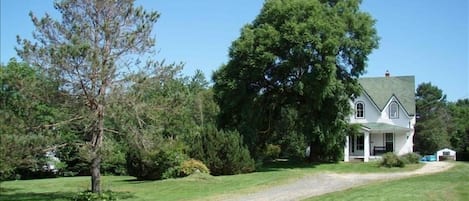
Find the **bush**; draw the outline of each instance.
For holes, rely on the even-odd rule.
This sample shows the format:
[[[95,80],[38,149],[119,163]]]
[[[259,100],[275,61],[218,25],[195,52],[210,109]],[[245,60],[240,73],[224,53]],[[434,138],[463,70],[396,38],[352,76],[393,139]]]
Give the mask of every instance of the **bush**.
[[[421,158],[422,158],[422,156],[416,153],[408,153],[404,155],[403,155],[400,157],[402,161],[406,164],[417,164],[419,163]]]
[[[180,174],[183,176],[188,176],[193,174],[197,172],[201,173],[205,173],[209,174],[210,172],[206,165],[202,162],[198,160],[192,159],[188,159],[190,160],[184,161],[181,165],[180,170]]]
[[[126,168],[126,153],[125,146],[119,143],[114,140],[109,138],[104,138],[105,141],[103,145],[102,151],[102,155],[101,172],[105,175],[127,175]]]
[[[127,171],[130,175],[135,177],[139,180],[155,180],[165,178],[171,178],[177,176],[177,171],[176,167],[180,166],[187,158],[187,157],[183,152],[181,144],[175,140],[164,139],[158,142],[154,140],[152,144],[148,143],[146,148],[137,148],[137,146],[129,150],[126,157],[127,165]]]
[[[266,158],[270,160],[273,160],[278,158],[281,152],[281,148],[280,145],[278,145],[268,144],[266,147],[265,154]]]
[[[204,129],[203,134],[195,137],[190,155],[193,158],[198,159],[204,162],[210,170],[212,175],[228,175],[251,172],[255,170],[254,161],[251,157],[248,148],[244,145],[241,135],[236,131],[228,131],[230,132],[219,131],[213,126],[209,126]]]
[[[304,135],[294,131],[289,130],[291,131],[285,131],[288,133],[285,135],[283,135],[280,143],[281,145],[281,157],[284,157],[290,159],[288,160],[303,161],[305,157],[305,148],[307,147],[307,143]]]
[[[405,165],[404,161],[395,154],[391,152],[390,152],[383,154],[381,162],[379,164],[380,166],[389,167],[387,168],[394,167],[404,167]]]
[[[114,201],[118,200],[117,196],[113,192],[109,191],[107,191],[100,193],[93,193],[90,191],[85,191],[79,193],[72,198],[73,201]]]

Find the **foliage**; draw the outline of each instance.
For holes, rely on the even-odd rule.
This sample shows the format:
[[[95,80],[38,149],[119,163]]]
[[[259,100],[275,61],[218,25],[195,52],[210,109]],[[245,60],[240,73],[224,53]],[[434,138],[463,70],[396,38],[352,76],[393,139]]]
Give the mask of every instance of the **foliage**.
[[[208,125],[203,131],[201,135],[195,137],[190,156],[193,158],[203,161],[208,167],[212,175],[228,175],[251,172],[254,171],[254,161],[250,156],[249,151],[245,146],[239,133],[235,131],[219,131],[214,126]]]
[[[449,146],[448,127],[450,120],[449,114],[446,108],[446,95],[443,94],[442,90],[430,83],[422,83],[417,87],[416,98],[416,106],[418,117],[415,127],[414,143],[415,151],[419,152],[422,154],[432,154],[442,148]]]
[[[103,159],[101,166],[101,168],[102,172],[106,175],[125,175],[127,174],[126,167],[126,153],[127,153],[126,149],[125,144],[116,142],[116,141],[111,138],[106,138],[108,139],[104,139],[104,143],[102,151]]]
[[[265,155],[265,156],[271,160],[277,159],[279,156],[281,152],[281,147],[278,145],[269,144],[266,146]]]
[[[202,162],[198,160],[192,159],[190,159],[183,162],[180,167],[180,171],[182,176],[187,176],[191,175],[195,173],[204,173],[209,174],[210,172],[206,165]]]
[[[118,197],[111,191],[106,191],[99,193],[94,193],[90,191],[85,191],[79,193],[72,198],[73,201],[114,201],[118,200]]]
[[[387,168],[396,167],[401,167],[401,168],[405,166],[405,162],[399,157],[395,154],[391,152],[389,152],[382,155],[382,158],[379,164],[380,166],[389,167]]]
[[[469,153],[469,99],[462,99],[454,103],[449,104],[448,108],[451,115],[451,121],[452,125],[449,130],[450,136],[450,141],[452,146],[459,152],[464,152]]]
[[[183,152],[183,144],[176,140],[165,138],[160,135],[152,135],[152,133],[141,136],[137,136],[141,139],[132,142],[126,157],[127,169],[128,174],[135,177],[140,180],[151,180],[162,179],[165,172],[170,171],[176,173],[178,172],[174,168],[179,166],[188,158]],[[167,177],[170,173],[166,173]]]
[[[416,153],[409,153],[405,154],[401,156],[400,157],[401,160],[406,164],[417,164],[419,163],[421,158],[422,158],[422,156]]]
[[[89,176],[90,175],[89,170],[89,161],[85,160],[81,155],[79,146],[75,145],[67,145],[69,146],[64,146],[57,149],[56,154],[59,159],[66,164],[66,167],[63,173],[63,176],[83,176],[85,175]]]
[[[110,100],[117,100],[109,98],[113,94],[113,90],[125,81],[125,75],[135,72],[145,72],[138,57],[146,54],[154,50],[155,41],[152,37],[153,26],[159,17],[158,13],[153,11],[147,12],[141,7],[134,7],[132,0],[115,1],[111,0],[96,1],[80,0],[65,0],[54,2],[54,8],[62,15],[58,21],[47,14],[40,19],[30,12],[30,17],[36,29],[33,34],[34,41],[18,38],[19,48],[17,48],[18,55],[25,61],[39,68],[45,74],[60,82],[59,88],[65,91],[72,97],[69,106],[75,109],[76,114],[80,116],[79,126],[87,141],[86,147],[90,154],[92,192],[101,192],[100,178],[101,174],[100,169],[102,158],[101,152],[103,139],[108,130],[105,121],[108,114],[114,112],[107,109],[110,104]],[[157,67],[153,61],[146,61],[143,67]],[[129,72],[130,65],[133,72]]]
[[[0,180],[10,178],[18,173],[18,169],[28,170],[28,174],[33,173],[29,171],[40,171],[45,162],[43,159],[47,149],[55,143],[59,143],[64,129],[60,123],[66,111],[60,111],[58,106],[62,104],[64,95],[59,90],[54,80],[46,75],[42,74],[35,68],[25,63],[11,59],[7,65],[0,65],[0,114],[0,155]]]
[[[276,143],[271,141],[272,135],[289,135],[290,132],[280,132],[274,128],[284,117],[281,110],[293,110],[296,114],[294,129],[289,131],[301,134],[312,148],[311,160],[336,161],[340,158],[348,125],[345,120],[351,111],[349,99],[360,93],[357,78],[365,72],[367,57],[378,44],[374,21],[368,14],[359,10],[360,1],[350,0],[328,1],[295,0],[291,1],[269,0],[264,5],[260,13],[253,22],[243,27],[239,38],[233,42],[229,52],[229,62],[214,73],[213,77],[215,98],[220,107],[219,122],[220,129],[238,130],[243,136],[253,156],[258,159],[268,143]]]

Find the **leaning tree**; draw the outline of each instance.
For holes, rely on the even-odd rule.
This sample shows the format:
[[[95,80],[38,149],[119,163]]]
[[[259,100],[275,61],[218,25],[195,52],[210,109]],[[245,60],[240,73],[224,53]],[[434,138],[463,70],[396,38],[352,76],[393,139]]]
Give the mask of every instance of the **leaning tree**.
[[[238,129],[244,136],[251,148],[251,152],[262,152],[262,147],[276,131],[275,126],[285,119],[295,117],[291,120],[297,132],[304,134],[312,148],[311,160],[338,160],[344,144],[345,131],[348,127],[346,119],[351,110],[349,100],[359,93],[358,77],[364,73],[368,56],[378,45],[378,37],[374,26],[375,22],[369,14],[359,10],[361,0],[267,0],[260,13],[253,22],[243,27],[239,38],[233,42],[229,52],[229,61],[214,74],[214,85],[215,97],[221,108],[219,122],[221,127],[227,129]],[[292,111],[296,111],[294,116],[282,116],[282,111]]]
[[[109,98],[116,86],[120,85],[126,73],[138,72],[140,67],[155,64],[151,62],[139,62],[141,56],[145,56],[154,51],[155,41],[151,34],[159,15],[156,11],[146,11],[141,7],[134,7],[134,0],[62,0],[54,3],[54,8],[61,14],[61,18],[57,20],[46,14],[40,19],[30,12],[30,16],[35,27],[32,41],[18,37],[18,42],[20,46],[16,49],[20,57],[32,65],[39,67],[43,72],[59,80],[61,84],[60,89],[66,91],[76,99],[72,103],[80,117],[80,124],[88,139],[87,147],[89,147],[91,178],[91,192],[101,192],[100,177],[100,166],[102,158],[101,150],[103,143],[103,139],[109,131],[104,123],[106,117],[110,111],[106,108],[111,103]]]

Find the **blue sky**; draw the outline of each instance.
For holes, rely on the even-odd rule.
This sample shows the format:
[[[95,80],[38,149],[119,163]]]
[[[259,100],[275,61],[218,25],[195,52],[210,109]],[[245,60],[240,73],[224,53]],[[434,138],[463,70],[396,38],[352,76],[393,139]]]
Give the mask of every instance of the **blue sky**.
[[[370,13],[377,21],[376,28],[380,37],[380,47],[373,52],[369,57],[367,72],[364,76],[383,76],[385,71],[389,70],[392,75],[416,75],[416,86],[423,82],[430,82],[444,91],[450,101],[454,101],[461,98],[469,98],[469,5],[467,0],[388,0],[384,1],[376,0],[363,0],[362,9]],[[213,71],[228,60],[227,53],[232,41],[238,37],[242,26],[252,21],[259,12],[264,0],[238,0],[234,1],[206,0],[195,1],[191,0],[137,0],[135,4],[142,5],[147,9],[157,10],[161,13],[161,17],[155,27],[154,31],[157,41],[157,48],[160,52],[157,59],[164,59],[168,62],[184,62],[185,66],[183,71],[183,75],[192,75],[196,69],[201,69],[209,79]],[[1,50],[0,59],[2,63],[6,63],[10,58],[15,56],[16,36],[31,37],[33,27],[28,15],[30,11],[41,17],[46,11],[56,17],[52,1],[40,0],[1,0],[1,29]]]

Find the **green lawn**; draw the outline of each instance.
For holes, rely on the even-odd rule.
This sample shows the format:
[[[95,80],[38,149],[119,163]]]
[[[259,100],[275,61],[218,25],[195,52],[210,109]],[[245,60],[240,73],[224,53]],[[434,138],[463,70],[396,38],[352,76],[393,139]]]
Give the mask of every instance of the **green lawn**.
[[[103,189],[118,192],[121,200],[194,200],[219,199],[255,191],[264,188],[271,186],[289,182],[306,175],[327,171],[343,173],[350,172],[362,173],[377,172],[386,172],[407,171],[419,168],[422,165],[410,165],[404,169],[396,168],[377,168],[376,163],[345,163],[312,165],[306,164],[275,163],[262,168],[259,172],[248,174],[229,176],[221,176],[215,177],[207,175],[199,175],[181,179],[174,179],[159,181],[135,181],[133,177],[119,176],[107,176],[103,177]],[[52,201],[67,200],[77,193],[85,190],[89,188],[89,177],[75,177],[71,178],[63,178],[31,180],[10,181],[1,183],[0,196],[0,200],[4,201],[9,200],[19,200],[36,201],[43,200]]]
[[[398,201],[403,200],[413,200],[426,201],[443,200],[447,201],[464,200],[469,200],[469,163],[457,162],[455,167],[446,172],[430,175],[420,176],[399,180],[387,182],[376,183],[343,191],[307,199],[308,201],[341,200],[353,201],[384,200],[390,201],[394,200]]]

